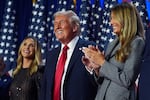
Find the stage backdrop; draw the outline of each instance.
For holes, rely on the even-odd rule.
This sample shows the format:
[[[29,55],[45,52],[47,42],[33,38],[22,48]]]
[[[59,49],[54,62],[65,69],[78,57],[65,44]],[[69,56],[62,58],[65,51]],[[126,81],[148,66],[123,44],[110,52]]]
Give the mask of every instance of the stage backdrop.
[[[4,61],[5,61],[7,66],[5,70],[6,71],[16,67],[16,61],[18,48],[22,40],[27,36],[33,36],[38,39],[38,40],[41,44],[42,48],[43,65],[45,63],[45,59],[46,55],[45,54],[46,50],[48,50],[57,47],[58,42],[57,41],[53,33],[53,14],[57,11],[62,10],[66,10],[70,9],[75,11],[79,16],[81,20],[81,38],[83,38],[87,40],[93,41],[100,45],[103,49],[104,52],[106,47],[108,43],[112,41],[115,37],[116,36],[112,33],[112,29],[110,26],[109,22],[110,12],[110,8],[119,3],[124,2],[131,2],[136,6],[139,11],[143,21],[146,31],[150,18],[150,5],[150,0],[95,0],[32,0],[0,0],[0,56],[3,57]]]

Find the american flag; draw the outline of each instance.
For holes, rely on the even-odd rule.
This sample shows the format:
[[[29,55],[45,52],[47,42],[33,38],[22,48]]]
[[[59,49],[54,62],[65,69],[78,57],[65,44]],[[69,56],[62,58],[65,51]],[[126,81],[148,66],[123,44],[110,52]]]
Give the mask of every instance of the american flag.
[[[57,6],[56,6],[57,4],[58,3],[53,0],[51,2],[47,2],[47,7],[48,5],[47,12],[47,20],[46,27],[46,31],[48,35],[47,34],[48,40],[48,49],[56,48],[58,45],[58,41],[57,41],[53,32],[54,27],[53,24],[53,15],[57,10]]]
[[[4,60],[6,64],[6,68],[5,71],[7,71],[17,66],[14,65],[17,63],[15,63],[17,55],[17,49],[16,45],[18,40],[17,38],[18,34],[16,31],[17,26],[16,24],[16,20],[15,16],[16,16],[15,6],[13,0],[6,0],[6,4],[5,6],[4,13],[2,21],[2,26],[0,30],[0,56],[3,57]]]
[[[115,36],[112,32],[111,27],[109,22],[110,12],[110,8],[118,2],[114,0],[110,1],[111,0],[105,0],[104,2],[104,6],[103,10],[100,6],[99,0],[95,0],[95,1],[92,5],[91,0],[82,0],[81,3],[79,15],[81,22],[81,34],[82,32],[81,38],[83,38],[87,40],[93,41],[100,45],[104,52],[107,46],[107,44],[113,40]]]
[[[45,30],[46,28],[46,17],[45,13],[46,15],[45,8],[45,3],[47,2],[43,2],[46,0],[37,0],[37,1],[36,3],[32,3],[34,4],[33,6],[32,17],[31,22],[29,28],[29,32],[28,36],[32,36],[36,38],[37,38],[37,39],[41,45],[42,50],[41,50],[42,52],[43,64],[45,64],[46,58],[47,42],[47,38]]]
[[[146,30],[148,26],[149,21],[148,18],[148,12],[146,8],[146,2],[143,0],[132,0],[131,3],[133,3],[136,7],[138,10],[143,22],[145,29]]]
[[[93,41],[100,45],[100,46],[103,50],[102,46],[103,48],[103,45],[101,41],[102,29],[103,25],[102,27],[102,16],[103,12],[101,11],[103,11],[101,7],[100,8],[100,4],[99,0],[95,0],[94,4],[93,2],[92,4],[91,15],[90,19],[92,23],[92,27],[91,34],[92,32]]]
[[[111,28],[109,17],[110,19],[110,8],[111,8],[118,3],[117,0],[105,0],[104,2],[103,13],[102,18],[103,22],[102,25],[103,23],[101,38],[102,42],[101,40],[102,46],[103,49],[104,47],[104,52],[107,47],[108,43],[112,41],[115,37],[114,33],[113,35],[112,26]]]
[[[91,30],[92,26],[91,28],[92,24],[90,20],[91,12],[91,1],[89,0],[81,0],[80,10],[79,15],[81,27],[81,34],[82,32],[81,37],[82,38],[86,40],[92,40]]]
[[[57,11],[66,10],[71,10],[75,11],[75,5],[73,0],[58,0],[58,3],[57,8],[58,6]]]

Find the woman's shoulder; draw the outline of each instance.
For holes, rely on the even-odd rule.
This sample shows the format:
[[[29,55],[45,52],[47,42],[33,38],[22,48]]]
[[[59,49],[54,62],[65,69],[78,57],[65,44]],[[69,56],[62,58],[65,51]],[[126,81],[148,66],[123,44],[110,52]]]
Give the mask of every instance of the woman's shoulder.
[[[32,77],[36,79],[37,80],[41,80],[42,74],[43,76],[45,66],[44,65],[40,65],[39,67],[38,65],[38,69],[37,72],[33,73]]]
[[[145,45],[145,41],[143,37],[139,36],[136,36],[132,42],[131,45],[134,49],[135,48],[141,49],[139,48],[143,49]]]
[[[144,45],[145,41],[144,38],[140,36],[136,36],[133,40],[132,44],[133,43],[143,43]]]

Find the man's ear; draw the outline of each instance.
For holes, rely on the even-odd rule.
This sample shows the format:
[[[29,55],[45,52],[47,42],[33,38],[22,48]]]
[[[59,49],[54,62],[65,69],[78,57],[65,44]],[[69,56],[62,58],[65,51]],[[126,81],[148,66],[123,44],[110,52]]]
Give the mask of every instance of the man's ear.
[[[76,32],[77,30],[77,26],[75,24],[73,27],[73,32]]]

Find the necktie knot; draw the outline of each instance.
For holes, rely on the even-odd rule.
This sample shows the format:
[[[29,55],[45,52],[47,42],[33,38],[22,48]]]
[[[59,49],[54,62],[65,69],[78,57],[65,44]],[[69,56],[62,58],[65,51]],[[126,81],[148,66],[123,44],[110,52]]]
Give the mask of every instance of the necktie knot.
[[[67,51],[69,48],[66,44],[63,48],[62,54],[63,52],[66,57],[67,55]]]
[[[63,48],[63,51],[67,51],[69,48],[66,44]]]

